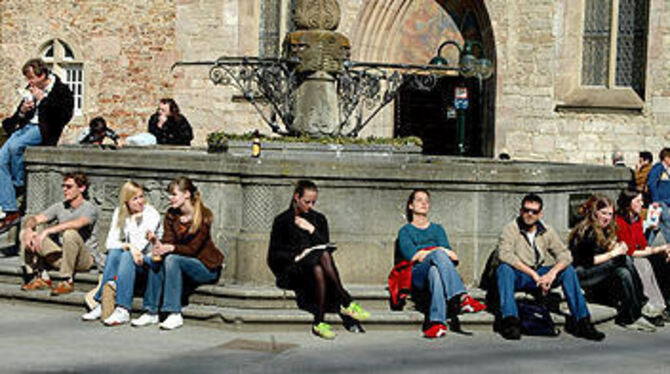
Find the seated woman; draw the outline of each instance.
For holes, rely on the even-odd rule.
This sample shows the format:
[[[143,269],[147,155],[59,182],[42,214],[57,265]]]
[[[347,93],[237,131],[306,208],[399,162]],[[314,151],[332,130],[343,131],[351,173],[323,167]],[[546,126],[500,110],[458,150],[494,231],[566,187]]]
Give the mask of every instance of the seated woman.
[[[427,217],[430,207],[430,193],[424,189],[416,189],[409,196],[406,207],[406,217],[409,223],[405,224],[398,232],[398,249],[404,259],[413,263],[412,272],[412,290],[428,290],[430,294],[430,307],[423,333],[426,338],[436,338],[446,335],[447,329],[445,323],[449,314],[453,317],[462,311],[471,312],[483,311],[486,307],[468,295],[462,280],[455,267],[458,262],[458,256],[451,248],[445,231],[441,225],[429,221]]]
[[[113,313],[103,321],[107,325],[118,325],[128,322],[130,313],[135,282],[136,267],[144,272],[151,267],[151,262],[147,256],[152,248],[146,237],[148,232],[162,231],[160,214],[151,206],[146,204],[143,187],[132,181],[128,181],[122,186],[119,196],[120,204],[114,211],[106,242],[107,258],[102,277],[101,285],[93,298],[100,303],[103,287],[108,282],[116,282],[116,307]],[[81,319],[89,321],[100,319],[103,307],[99,304],[89,312],[83,315]]]
[[[623,243],[616,243],[616,226],[614,222],[614,204],[609,198],[595,195],[588,199],[579,209],[580,215],[584,217],[574,228],[570,234],[569,241],[569,246],[573,256],[573,261],[581,286],[585,291],[587,300],[611,305],[617,308],[616,323],[625,327],[645,331],[655,331],[655,327],[641,316],[642,307],[648,301],[643,293],[643,288],[640,278],[631,258],[627,254],[627,246]]]
[[[633,263],[641,278],[644,294],[650,301],[642,308],[642,314],[651,322],[657,326],[663,326],[663,312],[666,308],[666,303],[655,276],[653,267],[650,258],[661,256],[661,262],[665,264],[670,250],[670,246],[666,245],[653,247],[649,246],[644,235],[640,214],[643,203],[643,194],[630,189],[622,191],[617,201],[618,209],[616,219],[618,241],[626,244],[628,248],[627,254],[633,258]]]
[[[155,136],[157,144],[162,145],[182,145],[189,146],[193,138],[193,134],[191,126],[186,118],[182,115],[176,102],[170,98],[164,98],[159,101],[158,110],[150,117],[148,125],[148,132]]]
[[[355,302],[343,286],[331,252],[334,247],[329,242],[329,231],[326,216],[312,209],[317,199],[318,191],[317,186],[310,180],[299,180],[294,190],[290,207],[274,219],[268,254],[268,264],[277,278],[277,286],[295,290],[301,305],[300,297],[313,298],[314,302],[307,302],[315,308],[305,307],[314,313],[313,334],[325,339],[334,339],[336,334],[332,330],[330,325],[324,321],[325,311],[338,311],[343,315],[360,321],[369,317],[369,313]]]
[[[160,328],[170,330],[183,326],[182,309],[182,293],[185,279],[193,285],[215,283],[221,275],[223,255],[213,242],[210,232],[213,220],[213,213],[204,206],[200,192],[189,178],[181,177],[171,182],[168,187],[170,207],[164,218],[164,232],[161,242],[149,234],[149,239],[154,243],[152,253],[155,261],[161,261],[155,256],[164,256],[160,272],[150,272],[149,283],[145,297],[145,314],[131,322],[135,327],[158,323],[157,307],[161,294],[163,290],[163,302],[160,310],[168,314],[167,318],[160,324]],[[147,301],[147,295],[154,298]]]

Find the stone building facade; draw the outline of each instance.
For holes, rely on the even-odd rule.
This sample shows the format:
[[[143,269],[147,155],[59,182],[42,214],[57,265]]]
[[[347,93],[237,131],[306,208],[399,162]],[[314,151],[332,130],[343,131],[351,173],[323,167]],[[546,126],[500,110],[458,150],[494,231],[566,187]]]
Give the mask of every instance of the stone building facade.
[[[455,2],[444,0],[339,0],[342,16],[338,31],[351,38],[353,60],[425,64],[436,52],[437,46],[444,40],[478,39],[495,67],[495,75],[483,84],[482,111],[476,137],[482,138],[480,155],[493,156],[505,150],[515,159],[607,164],[612,150],[623,150],[628,164],[634,164],[639,150],[656,152],[668,142],[670,124],[670,4],[665,0],[471,0]],[[81,109],[61,140],[69,143],[93,116],[102,115],[121,133],[142,132],[160,97],[173,96],[194,127],[197,145],[203,145],[207,133],[218,129],[240,134],[254,129],[270,132],[250,106],[232,89],[211,84],[206,67],[170,69],[174,61],[212,60],[222,55],[272,56],[280,52],[282,35],[291,29],[290,12],[296,0],[127,0],[112,2],[66,0],[54,2],[35,0],[4,0],[0,4],[0,117],[11,113],[21,96],[16,91],[25,84],[20,74],[21,64],[30,57],[47,56],[61,74],[73,74],[69,79],[80,85]],[[398,103],[388,106],[361,135],[395,136]],[[627,21],[630,17],[645,30],[625,39]],[[637,42],[632,60],[619,57],[621,45]],[[632,87],[619,77],[619,72],[628,69],[642,83]],[[585,66],[594,58],[604,60],[606,69]],[[628,13],[641,5],[648,7],[643,18]],[[595,84],[585,70],[600,76]],[[583,51],[594,44],[609,48]]]

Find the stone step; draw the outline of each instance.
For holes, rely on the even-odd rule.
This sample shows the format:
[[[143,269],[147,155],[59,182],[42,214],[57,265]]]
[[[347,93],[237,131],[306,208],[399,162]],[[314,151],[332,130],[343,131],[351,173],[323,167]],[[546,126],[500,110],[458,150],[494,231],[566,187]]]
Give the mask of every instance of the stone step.
[[[266,309],[252,309],[192,303],[183,309],[184,318],[221,325],[231,325],[238,327],[262,326],[266,328],[270,326],[276,327],[301,324],[309,324],[312,320],[312,315],[296,308]],[[51,296],[48,290],[27,292],[21,290],[13,284],[0,284],[0,298],[15,300],[41,303],[45,305],[51,305],[55,304],[79,307],[83,313],[85,306],[84,297],[86,292],[76,291],[66,295]],[[418,329],[423,321],[423,315],[419,312],[407,309],[403,311],[377,310],[371,310],[372,317],[364,323],[366,327],[381,328],[409,328]],[[462,324],[468,326],[490,326],[493,322],[493,315],[484,312],[476,314],[466,314],[461,316]],[[598,305],[589,305],[594,323],[601,323],[611,320],[616,314],[614,309]],[[135,298],[133,304],[134,312],[141,312],[141,298]],[[337,324],[340,320],[338,316],[331,314],[327,314],[326,321]],[[564,324],[565,319],[563,315],[554,314],[553,318],[558,325]],[[560,310],[567,309],[564,302]]]

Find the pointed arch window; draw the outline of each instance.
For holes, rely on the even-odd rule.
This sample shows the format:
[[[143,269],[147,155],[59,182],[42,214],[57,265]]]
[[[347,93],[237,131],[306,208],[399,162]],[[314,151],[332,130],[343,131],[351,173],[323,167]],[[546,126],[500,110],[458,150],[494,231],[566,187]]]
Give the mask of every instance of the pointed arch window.
[[[73,93],[74,97],[74,115],[82,115],[84,106],[84,73],[83,64],[74,53],[72,48],[65,42],[59,39],[52,39],[43,44],[39,52],[40,57],[48,64],[54,73],[60,77],[63,82],[67,85]]]

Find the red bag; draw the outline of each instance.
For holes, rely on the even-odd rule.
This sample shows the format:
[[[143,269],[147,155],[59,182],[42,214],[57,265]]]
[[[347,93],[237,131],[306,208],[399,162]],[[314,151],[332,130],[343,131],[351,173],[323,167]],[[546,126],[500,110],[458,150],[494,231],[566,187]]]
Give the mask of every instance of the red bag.
[[[406,300],[411,292],[411,283],[412,263],[409,261],[402,261],[394,266],[388,277],[388,288],[390,295],[389,301],[391,310],[398,311],[402,310],[406,304]]]
[[[404,260],[397,263],[390,272],[388,278],[388,288],[390,295],[389,301],[391,310],[398,311],[403,310],[406,303],[407,299],[411,293],[412,281],[411,276],[413,263],[406,260]],[[432,250],[436,248],[434,245],[430,247],[423,248],[418,251],[428,250]]]

